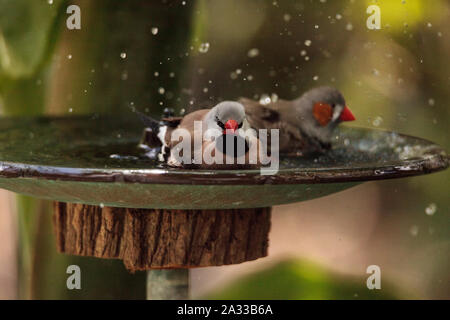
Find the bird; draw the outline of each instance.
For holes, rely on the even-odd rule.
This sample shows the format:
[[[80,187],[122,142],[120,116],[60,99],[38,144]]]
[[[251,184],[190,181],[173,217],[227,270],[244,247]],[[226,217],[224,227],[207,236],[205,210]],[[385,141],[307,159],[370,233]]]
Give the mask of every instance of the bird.
[[[331,148],[332,133],[341,122],[357,120],[347,105],[341,92],[335,88],[324,86],[313,88],[306,92],[297,99],[290,101],[279,99],[277,101],[265,104],[246,98],[241,98],[237,101],[244,105],[248,123],[257,130],[262,129],[279,129],[279,150],[280,154],[303,156],[311,154],[324,153]],[[270,136],[265,138],[270,142]],[[272,145],[268,143],[269,148]]]
[[[245,110],[243,105],[234,101],[224,101],[209,109],[201,109],[190,113],[182,117],[174,117],[170,110],[165,110],[163,119],[158,121],[142,113],[135,111],[146,126],[143,137],[140,143],[140,147],[146,150],[149,155],[153,156],[157,153],[158,159],[173,167],[226,168],[252,168],[260,165],[258,153],[253,159],[249,155],[252,145],[258,144],[255,130],[252,130],[246,118]],[[212,162],[204,157],[208,155],[217,160],[221,157],[221,161]],[[232,141],[233,151],[227,150],[227,141]],[[202,131],[196,131],[200,126]],[[199,137],[195,137],[196,133]]]

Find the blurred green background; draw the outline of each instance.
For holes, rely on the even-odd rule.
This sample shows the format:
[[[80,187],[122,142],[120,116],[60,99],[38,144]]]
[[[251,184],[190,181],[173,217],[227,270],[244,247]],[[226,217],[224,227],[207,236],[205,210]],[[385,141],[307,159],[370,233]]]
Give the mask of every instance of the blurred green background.
[[[380,0],[376,1],[286,0],[226,0],[146,1],[82,0],[76,1],[50,0],[0,0],[0,109],[2,115],[76,114],[129,112],[129,107],[156,114],[166,107],[189,110],[210,106],[224,99],[231,100],[243,96],[258,99],[266,95],[275,98],[293,99],[313,86],[328,85],[339,87],[358,119],[354,125],[389,129],[433,140],[449,150],[450,52],[450,2],[445,0]],[[306,299],[409,298],[450,298],[449,171],[429,176],[368,184],[338,195],[302,204],[274,208],[270,258],[233,267],[196,270],[192,272],[193,297]],[[145,274],[128,275],[120,262],[63,256],[55,252],[51,222],[51,203],[19,196],[15,206],[3,200],[0,222],[5,229],[8,222],[18,227],[18,265],[9,259],[0,259],[0,281],[13,281],[18,283],[0,296],[28,298],[145,298]],[[79,264],[86,275],[83,291],[67,291],[65,268],[70,264]],[[384,287],[379,292],[367,290],[365,268],[371,264],[381,265]],[[66,28],[67,6],[76,3],[81,9],[81,31]],[[381,10],[381,30],[368,30],[366,9],[371,4],[378,4]],[[299,231],[283,232],[293,225],[300,226]],[[3,270],[19,270],[17,276]],[[354,230],[366,230],[363,236]]]

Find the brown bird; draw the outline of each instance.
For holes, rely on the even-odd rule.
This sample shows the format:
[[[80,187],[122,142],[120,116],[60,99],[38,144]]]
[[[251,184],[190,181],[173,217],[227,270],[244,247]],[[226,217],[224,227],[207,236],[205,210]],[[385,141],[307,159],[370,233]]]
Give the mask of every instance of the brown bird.
[[[334,129],[343,121],[354,121],[355,117],[346,105],[344,97],[337,89],[329,87],[317,87],[306,92],[298,99],[292,101],[280,100],[264,105],[258,102],[245,98],[239,100],[244,106],[250,126],[256,129],[279,129],[279,152],[285,154],[302,155],[319,152],[323,152],[331,148],[331,140]],[[270,135],[266,138],[270,141]]]
[[[160,161],[165,161],[170,166],[179,167],[224,168],[245,168],[259,165],[257,152],[255,161],[249,161],[253,158],[248,154],[253,144],[258,142],[256,134],[249,130],[250,126],[246,118],[244,107],[239,102],[225,101],[220,103],[211,109],[203,109],[192,112],[183,117],[167,117],[159,121],[137,112],[143,122],[147,126],[141,146],[153,155],[155,148],[160,151],[158,156]],[[208,155],[213,158],[212,164],[210,159],[205,159]],[[227,145],[232,146],[233,150],[227,150]],[[221,157],[221,163],[213,162]],[[231,141],[231,145],[226,143]]]

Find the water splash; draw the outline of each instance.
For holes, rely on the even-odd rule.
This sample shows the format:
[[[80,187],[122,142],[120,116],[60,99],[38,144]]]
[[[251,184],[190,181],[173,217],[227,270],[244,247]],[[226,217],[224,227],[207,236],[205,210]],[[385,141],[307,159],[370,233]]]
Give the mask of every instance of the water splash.
[[[206,43],[201,43],[199,48],[199,52],[202,53],[207,53],[209,51],[210,45],[208,42],[204,42]]]
[[[434,203],[432,203],[428,205],[425,210],[426,215],[431,216],[435,214],[437,210],[437,205]]]

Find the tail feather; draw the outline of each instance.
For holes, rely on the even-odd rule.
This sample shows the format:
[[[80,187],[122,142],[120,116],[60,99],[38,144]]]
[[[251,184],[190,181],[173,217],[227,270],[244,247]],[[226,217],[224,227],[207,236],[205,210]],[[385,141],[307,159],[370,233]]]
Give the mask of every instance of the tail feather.
[[[138,117],[145,126],[150,128],[155,131],[153,132],[158,132],[158,130],[160,127],[161,126],[160,121],[156,120],[149,116],[136,110],[132,110],[137,114]]]

